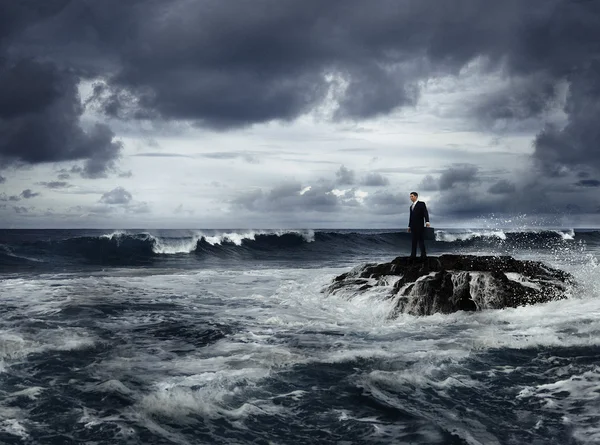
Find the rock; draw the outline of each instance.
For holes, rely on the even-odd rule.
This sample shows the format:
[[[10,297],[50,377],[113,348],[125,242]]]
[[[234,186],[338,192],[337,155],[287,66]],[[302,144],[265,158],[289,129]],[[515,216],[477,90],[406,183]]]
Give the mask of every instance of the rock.
[[[340,294],[351,298],[367,291],[375,291],[386,298],[394,299],[395,304],[390,316],[394,317],[401,313],[423,315],[515,307],[552,301],[567,298],[571,287],[574,283],[573,277],[566,272],[549,267],[538,261],[519,260],[506,256],[442,255],[438,257],[428,257],[424,262],[420,261],[411,264],[409,257],[398,257],[389,263],[362,265],[334,278],[332,283],[324,291],[330,294]]]

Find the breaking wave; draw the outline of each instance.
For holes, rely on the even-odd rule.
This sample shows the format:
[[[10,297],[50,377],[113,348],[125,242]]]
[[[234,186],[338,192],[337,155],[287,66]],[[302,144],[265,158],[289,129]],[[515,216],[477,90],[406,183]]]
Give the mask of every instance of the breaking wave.
[[[373,252],[396,255],[406,252],[410,245],[410,234],[404,231],[384,230],[275,230],[185,231],[169,230],[152,232],[148,231],[121,231],[95,234],[79,231],[69,231],[61,236],[37,238],[31,236],[13,237],[9,243],[0,244],[0,265],[17,267],[35,262],[77,262],[87,264],[126,265],[145,265],[170,258],[232,258],[244,260],[289,258],[294,260],[326,258],[366,254]],[[522,231],[488,230],[453,230],[437,229],[435,241],[428,242],[430,252],[470,250],[492,250],[504,252],[514,249],[552,249],[600,243],[600,231],[556,230]]]

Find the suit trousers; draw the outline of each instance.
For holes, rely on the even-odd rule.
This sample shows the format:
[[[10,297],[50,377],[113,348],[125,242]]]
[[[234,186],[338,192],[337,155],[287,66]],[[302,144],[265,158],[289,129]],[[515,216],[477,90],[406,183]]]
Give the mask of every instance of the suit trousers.
[[[417,244],[419,244],[419,248],[421,253],[421,257],[426,257],[426,253],[424,237],[424,228],[416,229],[412,229],[411,227],[412,243],[411,254],[411,258],[416,258]]]

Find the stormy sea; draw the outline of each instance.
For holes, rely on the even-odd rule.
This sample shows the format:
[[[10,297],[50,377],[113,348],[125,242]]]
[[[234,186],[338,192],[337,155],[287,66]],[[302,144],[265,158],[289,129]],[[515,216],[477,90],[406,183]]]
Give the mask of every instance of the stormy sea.
[[[409,233],[393,230],[0,230],[0,444],[591,444],[600,442],[600,230],[562,228],[558,229],[436,229],[436,240],[427,242],[428,254],[509,255],[519,260],[532,259],[573,274],[578,286],[566,300],[515,308],[417,316],[402,313],[390,318],[392,301],[374,292],[352,299],[323,292],[334,277],[364,263],[387,262],[410,251]]]

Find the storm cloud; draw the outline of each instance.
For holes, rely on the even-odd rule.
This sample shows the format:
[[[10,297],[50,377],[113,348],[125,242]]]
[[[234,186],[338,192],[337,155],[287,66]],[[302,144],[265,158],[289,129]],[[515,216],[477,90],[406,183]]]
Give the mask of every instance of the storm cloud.
[[[326,106],[331,112],[324,119],[356,121],[375,118],[419,103],[426,81],[446,76],[458,78],[466,67],[482,76],[493,72],[503,80],[500,87],[474,100],[461,115],[483,131],[511,121],[513,130],[532,132],[531,185],[497,177],[485,179],[477,165],[457,163],[439,174],[424,176],[419,189],[446,194],[448,190],[467,190],[475,212],[511,205],[506,196],[526,185],[532,201],[547,197],[546,180],[557,177],[568,190],[595,189],[593,179],[600,171],[600,61],[600,2],[567,0],[509,0],[501,2],[474,0],[381,0],[374,3],[357,0],[257,0],[252,2],[131,0],[77,1],[73,0],[27,1],[0,0],[0,168],[70,161],[77,164],[58,178],[67,180],[69,172],[93,179],[116,173],[123,146],[113,131],[115,121],[189,122],[194,128],[227,131],[273,121],[288,122]],[[247,209],[335,208],[343,199],[316,185],[306,191],[295,183],[265,191],[251,191],[234,203]],[[352,169],[342,166],[337,175],[337,185],[386,186],[386,177],[371,174],[360,180]],[[132,200],[124,189],[102,197],[103,203]],[[224,159],[241,156],[239,152],[205,153],[205,157]],[[79,91],[82,82],[92,86],[84,102]],[[86,110],[99,116],[97,122],[82,119]],[[394,198],[380,195],[374,203]],[[545,202],[559,202],[563,197],[555,196]],[[597,209],[598,199],[591,199],[590,206]],[[558,109],[561,119],[548,115]]]
[[[113,140],[115,136],[105,124],[97,124],[85,130],[80,126],[80,118],[83,112],[77,88],[78,78],[65,70],[60,69],[51,63],[31,60],[19,60],[13,63],[6,63],[0,67],[0,165],[21,164],[31,164],[84,160],[82,176],[92,178],[103,176],[112,169],[122,146]]]
[[[499,195],[506,194],[515,193],[516,189],[515,185],[506,179],[503,179],[498,181],[491,185],[488,189],[488,193]]]
[[[75,71],[77,67],[70,65],[59,66],[43,54],[45,50],[39,46],[31,51],[18,50],[22,33],[60,14],[68,5],[68,1],[32,2],[16,2],[4,0],[0,2],[0,74],[0,167],[11,165],[32,164],[66,161],[84,161],[83,176],[92,178],[102,176],[113,167],[121,148],[120,143],[114,141],[114,135],[105,124],[97,124],[84,130],[80,121],[83,109],[77,88],[81,78]],[[60,43],[48,36],[48,46]]]
[[[423,179],[418,188],[425,191],[434,191],[438,190],[443,191],[459,186],[462,188],[469,187],[470,185],[482,182],[478,175],[479,169],[476,165],[468,164],[455,164],[443,170],[437,179],[432,175],[426,175]]]
[[[166,4],[155,0],[84,2],[71,1],[53,2],[42,15],[31,2],[23,6],[4,0],[3,11],[11,19],[18,15],[25,24],[6,38],[18,52],[44,59],[42,49],[52,47],[54,57],[83,76],[99,79],[90,101],[107,115],[128,118],[190,119],[215,127],[239,126],[276,119],[289,120],[314,107],[333,91],[338,102],[337,117],[364,118],[384,114],[399,106],[415,104],[419,94],[419,81],[441,73],[453,74],[472,60],[484,58],[488,68],[503,66],[507,74],[527,78],[525,97],[520,86],[502,102],[493,98],[490,118],[523,117],[540,113],[554,97],[556,81],[563,79],[579,83],[582,90],[593,78],[588,58],[595,53],[600,7],[596,1],[550,0],[483,2],[476,0],[424,0],[378,1],[375,6],[359,1],[321,1],[265,0],[238,3],[178,0]],[[54,93],[42,83],[35,97],[50,104]],[[580,98],[574,97],[572,106],[578,108]],[[46,80],[53,75],[39,73]]]

